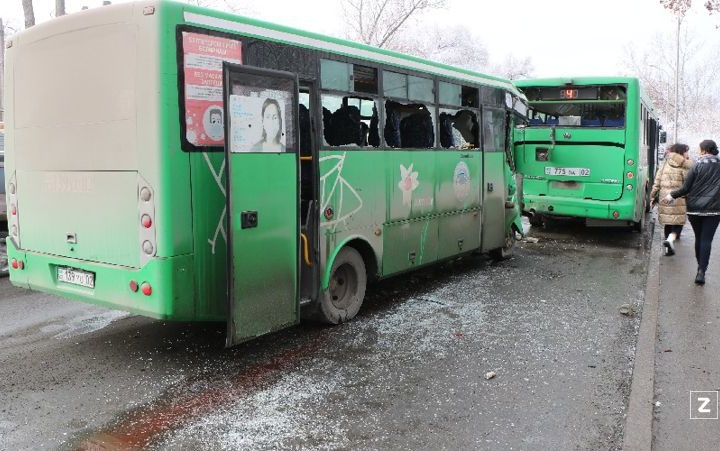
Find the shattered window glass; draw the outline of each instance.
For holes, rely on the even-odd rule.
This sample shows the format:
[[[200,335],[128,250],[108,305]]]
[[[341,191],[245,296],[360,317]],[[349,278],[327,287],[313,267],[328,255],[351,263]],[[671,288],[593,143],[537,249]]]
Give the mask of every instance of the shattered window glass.
[[[479,126],[477,114],[474,111],[465,109],[461,110],[441,109],[439,117],[440,132],[440,141],[441,147],[451,149],[475,149],[479,147]]]
[[[385,117],[384,136],[387,146],[395,148],[433,148],[435,144],[435,127],[434,108],[428,109],[427,105],[414,103],[403,103],[387,100],[385,104]]]

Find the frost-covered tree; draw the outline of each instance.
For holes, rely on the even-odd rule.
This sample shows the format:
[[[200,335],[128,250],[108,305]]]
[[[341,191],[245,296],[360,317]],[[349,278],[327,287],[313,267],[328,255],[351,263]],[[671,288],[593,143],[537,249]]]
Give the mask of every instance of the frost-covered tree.
[[[720,136],[720,110],[716,107],[720,101],[720,79],[715,75],[720,69],[720,44],[703,42],[687,30],[682,33],[679,58],[679,70],[676,70],[676,44],[674,36],[658,35],[652,40],[652,48],[641,51],[628,50],[625,59],[626,66],[632,74],[640,78],[644,89],[663,118],[666,130],[674,128],[674,118],[677,107],[679,141],[700,136]],[[678,83],[679,89],[677,105],[675,101],[675,74],[681,74]]]
[[[393,41],[401,30],[407,26],[410,18],[416,17],[420,13],[427,10],[444,6],[446,0],[343,0],[344,19],[348,27],[347,37],[352,40],[379,47],[393,49],[397,49]]]
[[[511,80],[514,80],[533,77],[534,72],[534,66],[530,57],[519,58],[512,54],[508,54],[498,63],[491,65],[488,73]]]
[[[66,14],[66,9],[65,0],[55,0],[55,16],[58,17],[62,16]]]
[[[469,28],[461,25],[442,28],[435,26],[419,25],[409,27],[394,38],[392,48],[394,50],[445,64],[482,72],[487,71],[488,61],[488,52],[484,44],[475,36],[471,32]]]
[[[692,0],[660,0],[660,3],[666,8],[670,10],[679,15],[683,15],[691,8],[692,4]],[[705,0],[702,5],[707,9],[710,14],[720,12],[720,0]]]
[[[25,29],[35,25],[35,17],[33,5],[32,0],[22,0],[22,4],[24,13],[25,21]]]

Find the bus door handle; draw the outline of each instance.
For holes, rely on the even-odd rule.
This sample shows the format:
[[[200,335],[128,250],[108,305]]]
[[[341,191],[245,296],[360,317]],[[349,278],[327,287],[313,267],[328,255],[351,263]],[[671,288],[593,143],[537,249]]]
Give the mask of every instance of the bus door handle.
[[[460,157],[462,159],[473,158],[473,155],[469,153],[465,153],[467,154],[461,154]]]
[[[258,211],[243,211],[241,214],[241,228],[244,229],[249,228],[253,228],[257,227],[258,223]]]

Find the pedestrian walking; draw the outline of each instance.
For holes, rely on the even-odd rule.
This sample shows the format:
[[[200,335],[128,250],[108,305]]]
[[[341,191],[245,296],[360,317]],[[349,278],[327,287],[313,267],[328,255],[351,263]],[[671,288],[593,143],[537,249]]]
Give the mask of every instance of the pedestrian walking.
[[[701,285],[705,283],[705,275],[709,262],[713,237],[720,222],[720,161],[717,144],[712,140],[705,140],[700,143],[700,156],[689,171],[682,186],[678,189],[672,191],[661,200],[666,203],[672,203],[678,198],[686,196],[687,214],[695,235],[695,254],[698,265],[695,283]]]
[[[685,144],[677,143],[669,147],[669,152],[663,164],[656,173],[650,196],[651,208],[658,204],[658,200],[672,191],[681,187],[692,164],[687,157],[689,146]],[[685,199],[681,198],[671,204],[663,203],[658,206],[658,220],[664,227],[664,255],[669,256],[675,255],[674,244],[687,220]]]

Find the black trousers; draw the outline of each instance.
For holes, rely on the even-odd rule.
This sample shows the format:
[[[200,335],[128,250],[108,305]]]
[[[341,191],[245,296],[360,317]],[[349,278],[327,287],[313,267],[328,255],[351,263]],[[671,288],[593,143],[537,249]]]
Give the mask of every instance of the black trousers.
[[[695,235],[695,254],[699,269],[706,271],[709,263],[713,238],[720,222],[720,215],[708,216],[703,216],[687,214]]]

